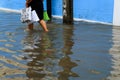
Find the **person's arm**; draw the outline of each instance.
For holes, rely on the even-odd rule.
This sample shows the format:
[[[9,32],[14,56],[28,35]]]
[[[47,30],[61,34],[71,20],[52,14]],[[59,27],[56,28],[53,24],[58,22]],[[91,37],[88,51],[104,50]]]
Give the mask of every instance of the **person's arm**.
[[[28,7],[28,4],[33,0],[26,0],[26,7]]]

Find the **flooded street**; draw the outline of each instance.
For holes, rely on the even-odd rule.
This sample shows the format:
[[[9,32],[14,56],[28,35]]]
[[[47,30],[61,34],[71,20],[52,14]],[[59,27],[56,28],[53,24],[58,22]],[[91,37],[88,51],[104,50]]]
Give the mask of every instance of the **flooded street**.
[[[116,27],[109,25],[81,22],[77,22],[76,21],[74,25],[68,25],[62,24],[62,20],[58,19],[53,19],[51,23],[47,23],[47,24],[49,31],[48,33],[45,33],[37,22],[35,25],[35,30],[31,31],[26,31],[27,25],[20,22],[20,14],[16,13],[4,12],[0,11],[0,80],[120,80],[120,31],[120,27]]]

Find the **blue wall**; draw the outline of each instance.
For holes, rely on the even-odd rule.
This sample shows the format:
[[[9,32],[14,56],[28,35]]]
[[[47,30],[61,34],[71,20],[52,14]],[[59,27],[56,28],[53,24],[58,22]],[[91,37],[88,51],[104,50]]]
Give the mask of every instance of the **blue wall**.
[[[74,9],[73,14],[74,12],[74,18],[86,19],[91,20],[99,21],[103,22],[107,22],[112,23],[113,17],[113,12],[114,0],[72,0],[74,1],[73,5],[74,5],[73,11]],[[52,10],[53,15],[57,15],[62,16],[62,0],[52,0],[52,8],[53,12]]]
[[[91,20],[99,21],[103,22],[107,22],[112,23],[113,17],[113,12],[114,0],[72,0],[75,2],[73,3],[74,7],[73,9],[74,9],[73,13],[74,11],[74,18],[86,19]],[[0,0],[0,7],[8,8],[13,9],[20,9],[24,7],[25,7],[25,1],[27,0]],[[52,0],[52,14],[55,15],[62,16],[62,0]]]
[[[62,0],[52,0],[52,13],[53,15],[57,15],[62,16]]]
[[[113,14],[113,10],[114,0],[74,0],[74,17],[84,19],[93,20],[105,22],[112,22],[113,16],[112,18]]]
[[[20,9],[25,6],[24,2],[27,0],[0,0],[0,7],[4,8],[17,9],[17,10]]]

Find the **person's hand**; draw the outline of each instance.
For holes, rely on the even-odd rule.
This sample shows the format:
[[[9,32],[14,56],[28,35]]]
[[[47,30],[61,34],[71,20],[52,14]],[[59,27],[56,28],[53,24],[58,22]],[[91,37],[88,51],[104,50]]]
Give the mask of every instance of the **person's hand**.
[[[27,3],[29,3],[33,0],[26,0]]]
[[[28,4],[33,0],[26,0],[26,7],[28,7]]]
[[[28,3],[26,1],[26,9],[28,7]]]

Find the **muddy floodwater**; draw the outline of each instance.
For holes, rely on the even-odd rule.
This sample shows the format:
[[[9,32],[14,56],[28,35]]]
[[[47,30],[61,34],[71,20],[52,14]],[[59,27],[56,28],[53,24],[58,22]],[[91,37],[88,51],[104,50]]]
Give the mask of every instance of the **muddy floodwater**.
[[[62,24],[62,20],[60,19],[53,19],[51,23],[47,23],[47,24],[49,31],[50,32],[46,33],[42,30],[41,26],[37,23],[35,23],[35,26],[33,31],[28,31],[26,30],[27,24],[24,24],[20,22],[20,15],[19,13],[15,13],[7,12],[0,11],[0,80],[120,80],[120,26],[116,27],[116,26],[91,23],[81,21],[79,22],[74,22],[74,25],[68,25]]]

